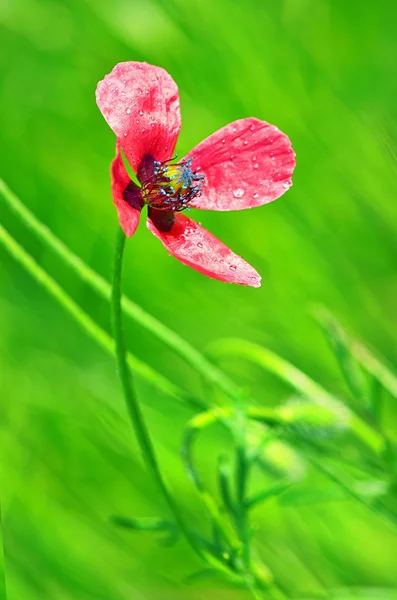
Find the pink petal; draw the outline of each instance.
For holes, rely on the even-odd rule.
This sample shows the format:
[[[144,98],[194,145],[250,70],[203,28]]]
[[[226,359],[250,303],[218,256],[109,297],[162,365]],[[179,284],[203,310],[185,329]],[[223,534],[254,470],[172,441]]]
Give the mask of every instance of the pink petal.
[[[170,254],[183,263],[208,276],[225,282],[234,283],[256,287],[260,287],[261,278],[255,269],[200,225],[180,212],[176,213],[158,211],[151,209],[146,223],[149,229],[163,244]]]
[[[113,199],[117,209],[120,224],[126,235],[129,237],[133,235],[138,225],[140,217],[140,212],[143,205],[140,188],[132,182],[125,167],[121,156],[119,144],[116,144],[116,156],[111,165],[111,187]]]
[[[291,178],[295,165],[295,155],[288,137],[276,127],[255,118],[247,118],[233,122],[206,138],[187,155],[186,159],[191,158],[193,171],[199,168],[205,176],[205,180],[201,196],[194,199],[192,206],[202,209],[224,211],[251,208],[273,201],[287,191],[292,184]]]
[[[133,170],[136,174],[143,157],[148,154],[160,162],[171,159],[181,126],[178,88],[169,74],[162,68],[139,62],[124,62],[116,65],[110,74],[106,75],[103,81],[98,82],[96,93],[97,104],[106,120],[118,138],[125,155]]]

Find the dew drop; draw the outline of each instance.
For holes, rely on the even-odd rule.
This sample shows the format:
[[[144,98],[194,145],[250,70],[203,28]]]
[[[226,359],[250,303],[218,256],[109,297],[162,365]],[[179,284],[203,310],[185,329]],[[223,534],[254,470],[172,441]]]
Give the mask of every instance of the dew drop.
[[[142,131],[143,134],[145,132],[145,128],[142,128],[141,132]]]
[[[254,199],[256,199],[260,196],[259,195],[258,193],[254,193],[253,196]]]
[[[282,186],[284,189],[288,189],[290,187],[288,183],[284,182],[282,185]]]
[[[203,246],[204,245],[200,242],[198,242],[197,245],[197,247],[202,248]]]
[[[131,113],[131,109],[129,108],[126,109],[126,114],[130,114]]]
[[[253,166],[254,169],[258,169],[259,168],[259,164],[257,163],[256,162]]]
[[[222,139],[221,142],[222,144],[225,143],[225,139]]]
[[[254,162],[257,161],[257,157],[254,155],[252,158],[253,163]]]
[[[127,135],[127,132],[124,132],[124,137],[128,136]]]
[[[246,140],[244,140],[243,144],[246,145],[248,145],[248,141]]]
[[[235,265],[230,265],[229,268],[230,270],[235,271],[237,270],[237,266]]]
[[[255,126],[253,124],[250,126],[250,130],[253,131],[255,130]]]
[[[139,113],[142,117],[143,115],[143,111],[141,111],[143,110],[139,111]]]
[[[233,196],[237,198],[242,198],[244,196],[245,192],[242,188],[237,188],[237,189],[233,191]]]
[[[236,127],[233,127],[232,130],[234,133],[237,131]]]

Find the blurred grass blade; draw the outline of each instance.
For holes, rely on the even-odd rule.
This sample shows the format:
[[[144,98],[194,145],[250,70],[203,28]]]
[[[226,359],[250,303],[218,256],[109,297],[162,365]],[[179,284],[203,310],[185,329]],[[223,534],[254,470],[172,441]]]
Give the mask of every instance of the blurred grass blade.
[[[194,369],[229,397],[235,400],[240,398],[242,393],[232,380],[224,374],[221,370],[211,363],[198,351],[183,338],[129,299],[123,295],[122,302],[122,307],[126,314],[159,339],[188,362]],[[11,209],[24,223],[43,243],[57,254],[74,272],[80,279],[89,285],[100,295],[109,301],[111,294],[111,285],[84,262],[26,207],[21,201],[8,187],[4,181],[0,178],[0,193]]]
[[[235,515],[235,508],[233,500],[231,491],[232,487],[231,478],[231,468],[227,456],[220,456],[218,462],[217,476],[218,478],[218,485],[223,504],[224,504],[226,509],[228,510],[231,515]]]
[[[375,429],[351,411],[347,406],[300,370],[287,361],[268,349],[251,342],[235,338],[219,339],[208,347],[209,353],[217,357],[230,356],[236,356],[253,362],[277,376],[314,403],[334,411],[339,417],[343,414],[347,426],[365,443],[376,453],[381,453],[384,449],[384,439]]]
[[[177,531],[175,525],[169,521],[158,518],[131,518],[116,515],[111,517],[111,522],[121,528],[142,532],[157,532],[159,531],[164,532]]]
[[[356,481],[353,481],[351,477],[339,467],[332,465],[329,460],[325,460],[323,456],[321,460],[316,457],[310,456],[309,459],[315,467],[345,491],[347,495],[361,503],[383,520],[387,524],[397,531],[397,516],[376,497],[362,493],[362,492]]]
[[[0,224],[0,243],[21,266],[49,293],[82,328],[96,342],[109,354],[114,355],[114,345],[112,337],[100,327],[94,321],[32,257],[20,246]],[[128,363],[131,369],[138,375],[150,383],[161,392],[182,401],[187,402],[196,408],[201,405],[201,401],[194,398],[130,353],[128,353]]]
[[[369,350],[366,346],[356,339],[347,335],[344,329],[332,313],[323,307],[321,307],[314,312],[314,315],[323,328],[328,329],[332,326],[342,332],[349,341],[349,346],[351,354],[362,367],[383,385],[384,388],[397,399],[397,376],[392,367],[386,364],[386,360],[377,358],[373,352]]]
[[[313,312],[316,319],[320,324],[326,336],[330,346],[337,359],[339,366],[354,399],[368,406],[368,388],[360,367],[352,353],[351,342],[346,333],[339,324],[327,311],[320,307]]]
[[[251,509],[259,504],[264,502],[269,499],[274,497],[279,496],[288,489],[289,489],[292,483],[284,482],[279,482],[271,486],[266,489],[260,492],[251,498],[247,499],[246,504],[247,509]]]
[[[169,547],[175,544],[180,538],[180,533],[177,527],[174,523],[158,518],[132,518],[120,516],[113,516],[110,521],[118,527],[129,530],[139,532],[159,532],[165,534],[163,538],[160,541],[161,546],[165,547]]]
[[[280,504],[284,506],[301,506],[347,500],[351,497],[344,489],[339,486],[334,486],[327,489],[316,490],[311,488],[292,489],[284,493],[280,498]],[[382,480],[369,480],[364,482],[360,481],[352,484],[352,490],[363,497],[372,498],[382,497],[387,494],[388,488],[388,484]]]

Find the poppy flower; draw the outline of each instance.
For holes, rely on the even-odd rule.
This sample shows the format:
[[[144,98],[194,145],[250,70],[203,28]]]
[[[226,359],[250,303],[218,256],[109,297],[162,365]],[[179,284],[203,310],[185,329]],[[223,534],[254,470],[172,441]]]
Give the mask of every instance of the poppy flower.
[[[200,225],[186,215],[185,210],[190,208],[219,211],[240,210],[259,206],[279,198],[292,184],[291,178],[295,164],[295,155],[288,137],[277,128],[256,118],[245,118],[232,122],[206,138],[177,163],[173,158],[175,146],[181,127],[180,107],[178,89],[170,75],[162,68],[139,62],[119,63],[97,86],[96,97],[98,106],[116,136],[116,156],[111,165],[111,188],[121,227],[127,236],[132,236],[138,225],[142,208],[148,207],[147,227],[162,243],[171,255],[183,263],[210,277],[223,281],[259,287],[261,278],[255,269]],[[123,162],[121,150],[134,172],[140,185],[132,181]]]

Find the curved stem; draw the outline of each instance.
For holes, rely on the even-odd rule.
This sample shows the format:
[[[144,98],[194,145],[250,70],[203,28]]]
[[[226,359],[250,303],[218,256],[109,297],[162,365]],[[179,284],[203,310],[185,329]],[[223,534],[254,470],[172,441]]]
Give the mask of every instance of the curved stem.
[[[121,285],[122,263],[125,244],[125,233],[119,228],[115,246],[113,270],[113,283],[111,303],[112,311],[112,322],[118,371],[131,423],[135,433],[143,458],[157,485],[170,511],[184,536],[199,556],[203,557],[201,550],[197,545],[194,536],[185,525],[178,508],[162,476],[148,429],[143,416],[133,383],[131,372],[128,365],[122,322],[121,297]]]

